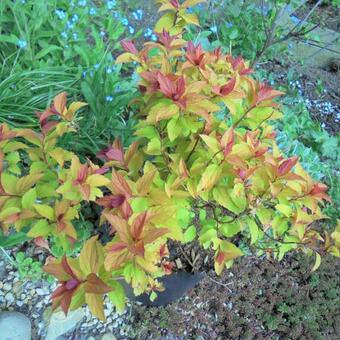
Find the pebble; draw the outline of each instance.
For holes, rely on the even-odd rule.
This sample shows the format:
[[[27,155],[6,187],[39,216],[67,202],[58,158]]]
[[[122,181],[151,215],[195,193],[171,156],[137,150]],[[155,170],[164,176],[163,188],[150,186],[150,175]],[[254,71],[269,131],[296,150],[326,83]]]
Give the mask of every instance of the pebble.
[[[10,283],[6,283],[3,285],[3,289],[6,291],[10,291],[12,289],[12,285]]]
[[[9,294],[8,292],[5,296],[5,300],[9,303],[12,303],[14,301],[14,297],[13,294],[9,292]]]
[[[43,296],[49,294],[49,291],[46,290],[41,288],[37,288],[36,291],[37,294],[41,296]]]

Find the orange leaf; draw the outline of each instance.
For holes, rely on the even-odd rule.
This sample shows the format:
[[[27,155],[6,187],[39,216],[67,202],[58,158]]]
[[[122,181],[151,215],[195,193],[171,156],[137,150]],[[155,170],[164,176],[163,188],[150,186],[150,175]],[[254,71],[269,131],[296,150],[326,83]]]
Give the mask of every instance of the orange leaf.
[[[86,293],[101,294],[105,294],[113,290],[113,288],[112,288],[103,282],[96,274],[92,273],[90,273],[87,277],[86,281],[84,285],[84,289]]]

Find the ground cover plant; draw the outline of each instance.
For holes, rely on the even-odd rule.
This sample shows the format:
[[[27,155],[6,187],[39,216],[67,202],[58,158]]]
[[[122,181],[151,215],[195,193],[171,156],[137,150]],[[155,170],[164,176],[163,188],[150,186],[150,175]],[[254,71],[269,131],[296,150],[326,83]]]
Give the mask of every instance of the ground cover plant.
[[[74,103],[67,107],[65,93],[59,94],[50,107],[38,115],[40,133],[27,129],[12,130],[4,123],[1,128],[2,171],[1,176],[1,223],[6,233],[12,226],[35,239],[54,239],[66,252],[72,248],[82,226],[82,208],[87,201],[96,202],[102,209],[100,223],[110,227],[110,241],[103,247],[96,236],[89,238],[77,258],[68,256],[52,260],[44,267],[47,272],[57,277],[61,284],[53,295],[54,307],[60,306],[66,312],[87,302],[95,315],[103,320],[102,295],[107,293],[120,311],[123,307],[125,298],[120,281],[124,279],[131,284],[136,295],[146,291],[152,299],[157,297],[157,291],[162,289],[156,278],[171,273],[173,265],[168,259],[167,239],[188,243],[198,239],[203,248],[213,252],[215,270],[219,274],[237,258],[249,252],[249,243],[257,252],[279,260],[289,251],[297,249],[316,257],[315,270],[326,253],[339,256],[339,227],[333,232],[319,231],[313,222],[325,219],[318,204],[329,199],[326,186],[312,180],[299,164],[297,157],[284,158],[275,142],[275,132],[268,122],[281,116],[278,104],[273,100],[283,93],[255,80],[251,75],[252,71],[242,58],[223,54],[221,50],[205,51],[200,45],[182,40],[182,32],[187,24],[198,24],[197,17],[186,9],[198,1],[174,1],[164,1],[161,8],[166,11],[156,25],[157,42],[150,41],[139,51],[131,40],[122,41],[122,45],[126,52],[117,59],[117,63],[136,62],[141,96],[136,98],[140,118],[134,134],[140,139],[125,150],[119,140],[98,154],[103,163],[80,160],[73,152],[60,147],[57,140],[74,131],[75,114],[85,103]],[[73,223],[79,216],[80,224]]]

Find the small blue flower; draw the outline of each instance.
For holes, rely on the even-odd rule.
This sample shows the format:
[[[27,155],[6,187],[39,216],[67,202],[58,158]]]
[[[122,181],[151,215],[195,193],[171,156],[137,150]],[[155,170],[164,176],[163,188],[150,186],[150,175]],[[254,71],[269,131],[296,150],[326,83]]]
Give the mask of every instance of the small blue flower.
[[[73,38],[74,40],[78,40],[78,34],[77,33],[73,33]]]
[[[71,19],[72,22],[75,23],[79,20],[79,18],[77,14],[74,14]]]
[[[116,85],[114,90],[116,93],[121,91],[121,86],[117,85],[117,87]]]
[[[135,30],[132,26],[130,26],[128,27],[129,31],[130,34],[134,34]]]
[[[132,13],[132,14],[136,20],[140,21],[143,17],[143,10],[141,9],[137,9],[136,11]]]
[[[68,37],[67,33],[64,31],[61,33],[61,37],[64,39],[67,39]]]
[[[17,46],[21,49],[25,49],[27,46],[27,42],[25,40],[19,39],[17,42]]]
[[[300,23],[300,19],[297,17],[293,15],[291,17],[291,21],[295,24],[296,24]]]
[[[215,26],[213,26],[210,28],[211,32],[216,33],[217,31],[217,27]]]
[[[157,38],[156,34],[152,34],[151,37],[152,42],[153,41],[157,41],[158,38]]]
[[[225,24],[227,25],[226,26],[229,28],[230,28],[234,25],[233,24],[229,22]]]
[[[71,22],[69,20],[66,24],[66,27],[71,30],[72,29],[74,28],[74,24]]]
[[[153,33],[153,30],[150,28],[148,28],[144,34],[144,37],[148,38],[146,37],[151,37]]]
[[[289,42],[288,47],[290,50],[293,46],[293,44],[291,43],[290,44]]]
[[[89,11],[89,14],[93,16],[94,15],[96,14],[96,9],[97,8],[91,7]]]
[[[106,96],[105,99],[107,102],[112,102],[113,101],[113,97],[111,96]]]
[[[95,64],[94,67],[97,71],[98,68],[99,70],[100,64]]]
[[[193,9],[191,8],[187,8],[187,12],[189,13],[193,13]]]
[[[94,72],[92,71],[90,71],[90,77],[93,77],[94,76]]]
[[[113,9],[116,5],[116,1],[112,0],[111,1],[107,1],[107,7],[109,10]]]
[[[113,69],[109,67],[108,67],[106,71],[107,74],[111,74],[113,71]]]
[[[78,3],[79,6],[84,7],[86,6],[87,2],[86,0],[79,0]]]
[[[129,22],[127,18],[123,18],[122,20],[122,24],[125,26],[128,26],[129,24]]]
[[[66,15],[65,11],[58,9],[55,11],[56,16],[61,20],[63,20],[66,16]]]
[[[263,14],[266,16],[268,13],[268,7],[267,6],[263,6]]]
[[[104,37],[106,33],[104,31],[100,31],[100,36],[103,37]]]
[[[85,78],[87,73],[88,72],[84,71],[82,73],[82,77]]]
[[[111,15],[113,15],[113,17],[117,19],[118,17],[119,19],[119,12],[115,12]]]

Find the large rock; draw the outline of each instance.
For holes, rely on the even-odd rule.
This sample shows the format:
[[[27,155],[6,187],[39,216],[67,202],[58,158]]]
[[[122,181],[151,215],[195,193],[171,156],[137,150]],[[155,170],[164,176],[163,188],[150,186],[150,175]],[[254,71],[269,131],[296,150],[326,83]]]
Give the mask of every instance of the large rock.
[[[79,309],[71,312],[70,311],[66,317],[63,311],[59,311],[52,314],[49,324],[45,340],[54,340],[60,336],[74,329],[77,325],[85,316],[84,312],[82,308]]]
[[[4,311],[6,312],[0,312],[0,340],[31,340],[31,322],[26,316],[21,313],[17,312],[10,312]]]

